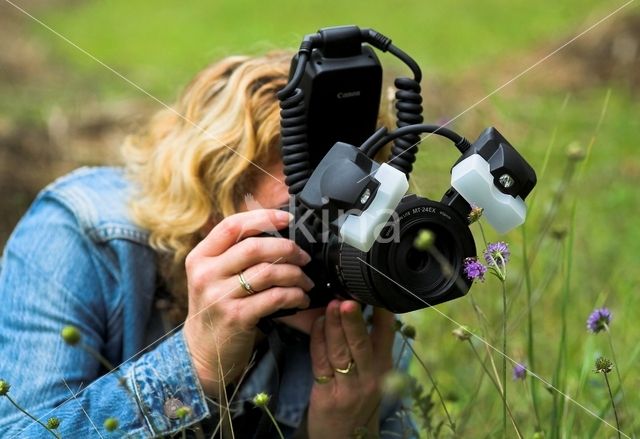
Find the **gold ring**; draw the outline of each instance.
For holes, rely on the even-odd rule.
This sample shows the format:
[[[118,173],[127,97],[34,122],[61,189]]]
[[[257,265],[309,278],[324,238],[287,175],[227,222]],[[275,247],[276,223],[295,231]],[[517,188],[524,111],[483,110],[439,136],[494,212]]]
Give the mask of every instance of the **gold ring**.
[[[334,368],[334,371],[341,374],[349,374],[352,370],[354,368],[355,364],[353,360],[350,360],[346,368],[342,369],[338,368]]]
[[[247,293],[249,295],[251,295],[255,293],[251,286],[246,280],[243,275],[243,274],[242,270],[238,274],[239,281],[242,287]]]
[[[319,384],[325,384],[329,382],[330,380],[334,378],[334,376],[332,375],[323,375],[315,377],[314,376],[314,381]]]

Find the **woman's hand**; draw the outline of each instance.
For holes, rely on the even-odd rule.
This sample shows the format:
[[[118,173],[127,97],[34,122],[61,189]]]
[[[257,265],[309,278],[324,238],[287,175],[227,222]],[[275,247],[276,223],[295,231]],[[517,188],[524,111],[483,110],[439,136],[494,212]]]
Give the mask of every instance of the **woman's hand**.
[[[185,265],[188,283],[189,307],[188,314],[184,327],[184,333],[196,371],[205,392],[210,396],[219,397],[222,389],[241,375],[247,366],[254,347],[257,324],[261,318],[283,308],[307,308],[310,300],[305,292],[313,288],[313,282],[302,271],[301,267],[310,261],[310,256],[289,239],[272,237],[254,237],[265,231],[274,231],[286,227],[292,217],[286,212],[273,209],[260,209],[236,214],[226,218],[214,227],[208,235],[188,254]],[[254,294],[243,288],[238,277],[241,271]]]
[[[358,302],[352,301],[342,301],[334,300],[327,307],[325,316],[316,320],[312,329],[310,347],[313,371],[316,382],[312,388],[308,416],[308,430],[310,438],[350,437],[360,428],[366,428],[370,434],[378,435],[380,395],[380,383],[384,374],[392,368],[392,350],[394,338],[394,315],[386,310],[375,308],[373,315],[373,329],[368,333]]]

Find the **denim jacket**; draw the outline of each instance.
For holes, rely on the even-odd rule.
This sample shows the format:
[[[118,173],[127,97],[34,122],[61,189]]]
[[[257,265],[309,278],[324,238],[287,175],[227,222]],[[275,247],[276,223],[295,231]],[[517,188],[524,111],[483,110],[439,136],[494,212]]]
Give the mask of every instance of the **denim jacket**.
[[[132,223],[126,208],[131,186],[119,168],[83,168],[61,178],[43,190],[15,229],[4,250],[0,268],[0,378],[11,384],[9,396],[45,424],[50,417],[57,417],[61,422],[58,432],[64,437],[158,437],[171,435],[186,427],[192,428],[205,420],[215,426],[219,418],[218,406],[205,396],[195,373],[181,327],[166,331],[161,314],[154,306],[157,280],[154,251],[148,246],[148,233]],[[265,354],[234,396],[233,417],[242,416],[247,402],[258,392],[277,393],[276,417],[286,437],[293,437],[305,414],[312,382],[308,345],[295,345],[286,347],[279,386],[271,388],[277,364],[272,355]],[[0,396],[0,436],[4,438],[23,437],[51,437],[50,433],[13,407],[6,398]],[[381,408],[381,437],[401,437],[410,424],[404,417],[399,401],[386,401]],[[83,346],[70,346],[61,339],[60,331],[66,324],[80,328]],[[115,432],[106,432],[103,422],[110,417],[117,418],[119,426]],[[90,350],[94,351],[119,368],[110,373]],[[177,418],[175,408],[182,405],[191,408],[186,418]],[[399,365],[406,367],[406,350],[402,350]],[[401,351],[397,342],[396,355]]]

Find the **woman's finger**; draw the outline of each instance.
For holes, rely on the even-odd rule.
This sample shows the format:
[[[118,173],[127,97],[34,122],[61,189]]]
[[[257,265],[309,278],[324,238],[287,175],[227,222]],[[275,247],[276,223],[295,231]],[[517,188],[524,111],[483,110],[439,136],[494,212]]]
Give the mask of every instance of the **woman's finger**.
[[[325,335],[325,324],[326,318],[322,316],[315,320],[310,333],[310,353],[312,365],[312,373],[316,382],[321,388],[330,389],[330,383],[334,378],[334,371],[329,361],[327,353],[327,345]]]
[[[351,378],[357,374],[356,368],[358,365],[354,363],[354,359],[349,349],[341,320],[340,306],[341,302],[338,300],[333,300],[328,304],[326,312],[325,329],[325,334],[327,345],[328,358],[331,365],[336,373],[336,379],[339,381],[345,380],[351,382]],[[346,371],[340,374],[339,370]]]
[[[259,263],[243,271],[243,277],[253,290],[257,292],[275,286],[288,287],[297,286],[308,292],[313,288],[314,283],[302,270],[298,265],[286,264]]]
[[[365,377],[373,372],[373,363],[372,343],[358,303],[348,299],[340,304],[341,318],[342,325],[349,349],[358,368],[358,373],[361,377]]]
[[[306,309],[310,304],[309,296],[300,287],[273,287],[262,291],[250,294],[245,291],[246,297],[236,300],[236,317],[248,322],[248,326],[253,326],[257,325],[260,319],[283,309]]]
[[[251,237],[243,240],[234,245],[230,248],[222,255],[218,257],[216,263],[221,273],[226,274],[233,274],[252,266],[264,262],[277,264],[278,263],[287,263],[302,266],[307,264],[312,258],[293,241],[285,238],[267,237]]]
[[[223,253],[233,245],[244,238],[257,235],[263,232],[274,231],[279,230],[287,226],[293,217],[290,213],[276,209],[257,209],[249,211],[238,213],[225,218],[216,225],[208,234],[191,252],[196,256],[217,256]]]

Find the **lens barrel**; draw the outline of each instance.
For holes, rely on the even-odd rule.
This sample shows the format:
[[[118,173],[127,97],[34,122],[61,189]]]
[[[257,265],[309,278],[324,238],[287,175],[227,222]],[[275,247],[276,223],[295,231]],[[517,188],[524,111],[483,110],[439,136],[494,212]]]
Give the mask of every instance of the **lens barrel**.
[[[397,313],[407,312],[444,302],[465,295],[472,284],[464,275],[463,264],[465,258],[475,256],[476,250],[474,241],[465,218],[453,209],[441,203],[413,195],[408,195],[403,198],[391,220],[386,224],[370,251],[365,253],[346,244],[335,241],[329,244],[325,266],[328,270],[337,270],[336,275],[348,296],[361,302],[383,307]],[[414,245],[415,237],[423,230],[430,230],[436,239],[427,250],[419,250]]]

